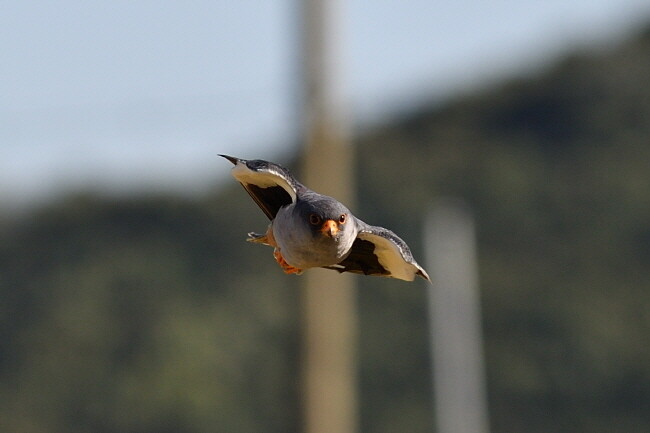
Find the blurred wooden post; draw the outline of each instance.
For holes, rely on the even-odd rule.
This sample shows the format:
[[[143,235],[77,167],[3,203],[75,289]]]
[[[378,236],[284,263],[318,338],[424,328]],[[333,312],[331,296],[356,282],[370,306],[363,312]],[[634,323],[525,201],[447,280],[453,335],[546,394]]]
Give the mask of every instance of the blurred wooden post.
[[[356,311],[354,283],[352,276],[321,269],[311,269],[301,276],[304,282],[302,305],[303,311],[303,364],[302,369],[304,428],[305,433],[353,433],[357,430]],[[353,150],[349,142],[348,120],[344,108],[341,80],[341,56],[335,38],[340,37],[338,16],[343,4],[342,0],[301,0],[302,79],[301,112],[304,130],[303,178],[305,184],[314,190],[334,197],[349,207],[353,206],[355,189],[352,172]]]
[[[435,416],[438,433],[488,433],[489,429],[485,387],[479,295],[473,219],[468,209],[460,203],[452,200],[445,200],[436,204],[429,217],[426,236],[428,269],[431,273],[433,285],[429,289],[429,307],[433,369]]]

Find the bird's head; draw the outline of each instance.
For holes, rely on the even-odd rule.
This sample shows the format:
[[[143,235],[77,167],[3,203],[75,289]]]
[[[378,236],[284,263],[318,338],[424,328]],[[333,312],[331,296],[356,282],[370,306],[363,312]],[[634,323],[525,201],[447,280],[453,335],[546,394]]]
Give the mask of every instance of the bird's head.
[[[300,216],[309,228],[312,234],[316,238],[328,238],[337,241],[348,236],[354,232],[354,220],[348,209],[340,203],[334,199],[326,196],[319,196],[317,197],[312,197],[308,200],[297,204]]]

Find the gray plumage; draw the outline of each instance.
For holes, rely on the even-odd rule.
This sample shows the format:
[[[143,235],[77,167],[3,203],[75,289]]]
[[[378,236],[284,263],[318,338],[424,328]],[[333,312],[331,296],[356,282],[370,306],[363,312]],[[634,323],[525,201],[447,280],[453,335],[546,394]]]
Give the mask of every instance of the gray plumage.
[[[270,162],[261,160],[247,160],[225,155],[220,155],[234,164],[232,173],[271,221],[266,234],[249,233],[249,241],[271,245],[276,248],[274,256],[286,273],[299,273],[303,270],[315,267],[322,267],[340,272],[348,272],[389,277],[410,281],[417,275],[429,281],[426,271],[415,261],[407,244],[393,232],[384,228],[369,225],[358,219],[342,204],[335,199],[315,192],[298,182],[286,168]]]

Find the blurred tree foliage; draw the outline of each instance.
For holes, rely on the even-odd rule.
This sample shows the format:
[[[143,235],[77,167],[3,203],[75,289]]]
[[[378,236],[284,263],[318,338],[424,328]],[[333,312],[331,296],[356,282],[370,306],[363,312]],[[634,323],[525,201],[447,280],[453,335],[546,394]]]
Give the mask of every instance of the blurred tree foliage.
[[[439,196],[462,196],[476,212],[491,423],[494,432],[650,432],[650,170],[650,31],[608,53],[574,55],[539,76],[510,81],[495,89],[444,104],[419,107],[391,123],[364,132],[358,139],[359,215],[369,222],[391,227],[407,240],[423,263],[420,227],[430,201]],[[266,219],[236,185],[195,200],[173,196],[116,198],[76,195],[0,222],[0,430],[17,432],[196,433],[220,431],[285,433],[300,430],[298,387],[299,277],[282,275],[267,249],[243,242],[247,230],[264,230]],[[364,433],[429,432],[432,428],[424,286],[386,279],[357,277],[359,283],[361,422]]]

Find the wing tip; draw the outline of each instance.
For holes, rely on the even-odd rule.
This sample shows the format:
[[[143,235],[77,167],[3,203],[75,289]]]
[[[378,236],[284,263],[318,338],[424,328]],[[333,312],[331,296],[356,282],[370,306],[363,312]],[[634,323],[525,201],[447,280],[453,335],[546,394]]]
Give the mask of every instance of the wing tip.
[[[239,158],[223,154],[218,154],[218,156],[220,156],[230,161],[233,165],[237,165],[238,162],[243,161]]]
[[[418,270],[416,273],[416,275],[418,275],[428,282],[430,284],[432,284],[432,282],[428,274],[422,267],[418,266],[417,265]]]

